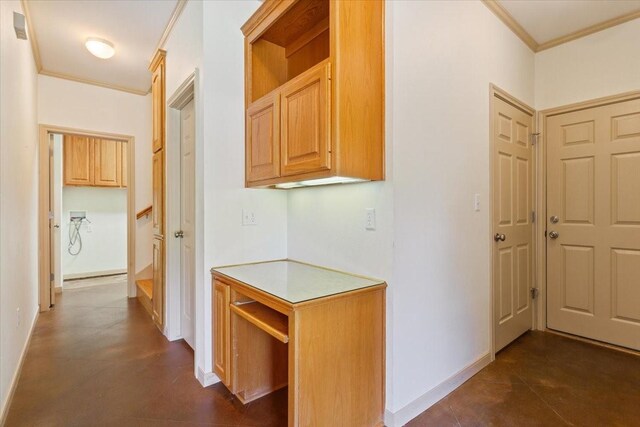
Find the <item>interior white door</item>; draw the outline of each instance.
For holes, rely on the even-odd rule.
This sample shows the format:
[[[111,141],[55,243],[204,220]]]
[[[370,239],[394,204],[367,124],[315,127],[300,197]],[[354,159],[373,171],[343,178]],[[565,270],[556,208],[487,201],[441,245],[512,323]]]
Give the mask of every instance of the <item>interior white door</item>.
[[[552,116],[546,119],[548,152],[547,160],[547,327],[565,332],[640,350],[640,100],[636,99]]]
[[[182,233],[181,246],[181,324],[182,336],[189,345],[194,349],[194,324],[195,314],[194,310],[195,276],[195,238],[194,234],[195,210],[195,117],[194,102],[192,99],[181,111],[181,132],[180,143],[181,165],[181,229]]]
[[[530,139],[533,120],[532,115],[496,96],[493,100],[493,209],[492,218],[494,311],[495,351],[500,350],[532,327],[532,312],[531,293],[533,269],[533,232],[532,217],[533,195],[532,187],[533,177],[533,159]]]

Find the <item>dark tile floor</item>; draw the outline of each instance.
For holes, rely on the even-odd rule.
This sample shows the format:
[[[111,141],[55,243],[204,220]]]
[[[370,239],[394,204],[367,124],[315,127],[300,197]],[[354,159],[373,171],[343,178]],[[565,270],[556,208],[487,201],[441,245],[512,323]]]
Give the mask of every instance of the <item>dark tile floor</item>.
[[[640,357],[544,332],[529,332],[499,353],[494,362],[435,405],[410,422],[407,427],[432,426],[588,426],[600,427],[609,426],[640,426]]]
[[[169,342],[161,335],[142,306],[135,300],[126,298],[126,283],[66,291],[58,298],[55,309],[39,317],[6,422],[6,427],[21,426],[174,426],[286,426],[286,389],[244,406],[220,384],[203,389],[194,377],[193,350],[183,341]]]
[[[118,284],[66,291],[53,311],[41,315],[38,320],[15,395],[8,416],[6,426],[278,426],[286,426],[286,388],[243,407],[221,384],[203,389],[193,376],[193,352],[183,341],[169,343],[157,330],[137,300],[127,300],[125,285]],[[409,423],[409,427],[424,426],[640,426],[640,357],[618,352],[543,332],[532,332],[523,336],[497,356],[497,360],[434,406]]]

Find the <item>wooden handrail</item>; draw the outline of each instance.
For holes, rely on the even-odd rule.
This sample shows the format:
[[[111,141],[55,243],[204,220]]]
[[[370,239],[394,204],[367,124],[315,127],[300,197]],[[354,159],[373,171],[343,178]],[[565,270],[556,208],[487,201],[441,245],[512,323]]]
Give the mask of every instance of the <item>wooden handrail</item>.
[[[144,216],[149,216],[151,213],[153,208],[152,206],[148,206],[148,207],[142,210],[136,214],[136,219],[139,219],[143,217]]]

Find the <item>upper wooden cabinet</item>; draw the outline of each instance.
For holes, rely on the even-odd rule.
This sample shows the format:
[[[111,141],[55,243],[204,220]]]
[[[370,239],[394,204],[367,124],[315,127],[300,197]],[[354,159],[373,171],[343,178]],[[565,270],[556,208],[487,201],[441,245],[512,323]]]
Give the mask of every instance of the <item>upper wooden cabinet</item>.
[[[166,53],[162,50],[158,50],[150,66],[150,71],[152,71],[152,148],[154,153],[158,151],[164,147],[164,137],[165,93],[165,59]]]
[[[242,28],[245,38],[246,168],[246,186],[261,187],[292,182],[333,177],[363,180],[384,180],[384,2],[380,0],[361,1],[357,0],[266,0]]]
[[[94,148],[94,186],[120,187],[122,178],[122,143],[119,141],[103,139],[95,139]]]
[[[64,135],[63,156],[64,181],[65,185],[79,186],[126,187],[128,181],[126,163],[126,151],[127,143],[115,140],[74,135]]]
[[[64,181],[65,185],[90,186],[94,184],[94,147],[93,138],[83,136],[71,135],[64,135],[63,146]]]

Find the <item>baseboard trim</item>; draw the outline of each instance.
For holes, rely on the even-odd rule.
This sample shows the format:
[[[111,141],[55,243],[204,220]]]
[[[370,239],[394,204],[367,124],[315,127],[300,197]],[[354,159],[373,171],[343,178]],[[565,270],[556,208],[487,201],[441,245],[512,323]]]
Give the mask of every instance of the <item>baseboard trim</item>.
[[[94,278],[98,277],[116,275],[123,274],[127,274],[127,269],[117,269],[115,270],[109,270],[93,272],[83,273],[68,274],[63,276],[63,280],[73,280],[89,278]]]
[[[219,377],[215,374],[213,372],[209,372],[205,373],[201,368],[198,368],[198,373],[197,378],[203,387],[207,387],[221,381]]]
[[[0,426],[5,426],[6,418],[8,414],[8,410],[10,406],[17,386],[24,362],[26,354],[28,350],[39,314],[39,310],[37,310],[33,318],[28,335],[22,350],[17,368],[12,379],[7,397],[3,403],[0,414]]]
[[[491,362],[491,353],[486,353],[475,361],[435,387],[394,413],[388,410],[385,411],[385,425],[389,427],[401,427],[449,394],[486,366]]]

